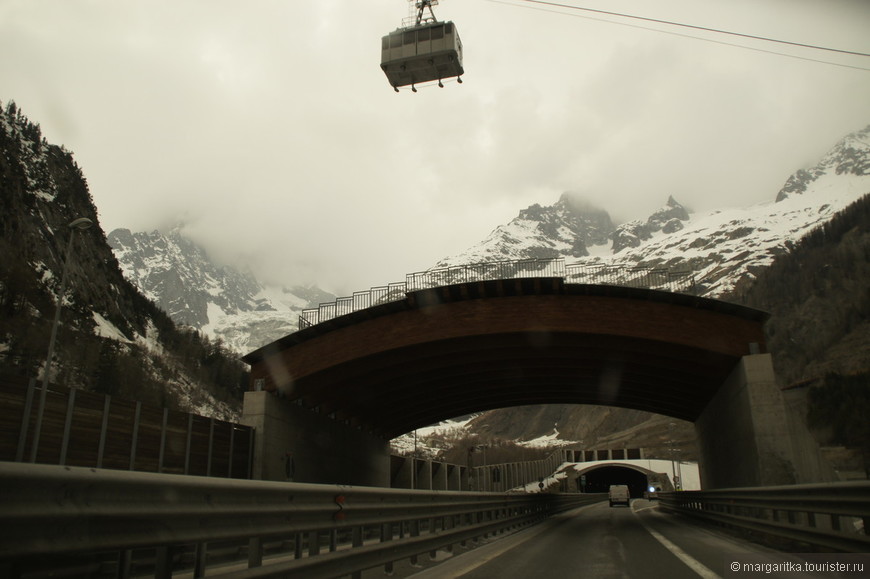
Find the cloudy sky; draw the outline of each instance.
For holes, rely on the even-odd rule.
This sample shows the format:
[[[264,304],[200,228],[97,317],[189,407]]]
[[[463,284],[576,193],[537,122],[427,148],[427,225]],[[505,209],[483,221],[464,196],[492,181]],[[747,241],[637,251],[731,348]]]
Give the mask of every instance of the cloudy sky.
[[[15,100],[50,140],[73,151],[89,182],[103,229],[149,230],[184,221],[186,232],[221,260],[242,259],[266,277],[289,284],[313,282],[341,294],[399,280],[473,244],[532,203],[553,204],[564,191],[577,191],[621,221],[645,216],[672,195],[697,211],[771,200],[790,173],[813,162],[842,136],[870,124],[870,57],[788,45],[519,0],[442,0],[434,14],[455,23],[464,43],[464,83],[394,93],[380,69],[380,37],[400,26],[410,10],[406,0],[255,0],[0,0],[0,101]],[[870,54],[870,2],[863,0],[564,0],[563,4]]]

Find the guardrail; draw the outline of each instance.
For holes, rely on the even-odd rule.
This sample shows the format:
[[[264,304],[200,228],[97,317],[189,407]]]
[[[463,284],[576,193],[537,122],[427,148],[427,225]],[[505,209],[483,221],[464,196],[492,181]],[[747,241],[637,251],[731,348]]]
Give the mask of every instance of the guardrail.
[[[213,478],[0,462],[0,575],[23,575],[34,569],[88,567],[90,575],[128,576],[144,572],[167,578],[175,571],[192,568],[194,577],[204,577],[207,565],[228,549],[248,558],[242,565],[209,568],[208,576],[278,577],[303,576],[307,578],[358,575],[362,570],[383,565],[389,572],[392,563],[459,543],[533,523],[557,512],[606,499],[606,495],[514,494],[422,491]],[[279,552],[270,553],[266,546],[277,544]]]
[[[366,291],[355,292],[352,296],[340,297],[333,302],[323,303],[317,307],[303,310],[298,319],[298,330],[303,329],[334,318],[384,303],[403,300],[409,292],[468,282],[533,277],[557,277],[565,279],[569,283],[579,283],[649,288],[682,293],[695,293],[695,281],[692,273],[639,267],[607,266],[586,265],[582,263],[566,264],[563,258],[489,262],[436,268],[406,275],[406,280],[372,288]]]
[[[668,511],[682,513],[719,524],[798,542],[820,548],[849,552],[869,552],[870,546],[867,525],[870,520],[870,482],[856,482],[753,488],[726,489],[706,491],[685,491],[660,494],[661,507]]]

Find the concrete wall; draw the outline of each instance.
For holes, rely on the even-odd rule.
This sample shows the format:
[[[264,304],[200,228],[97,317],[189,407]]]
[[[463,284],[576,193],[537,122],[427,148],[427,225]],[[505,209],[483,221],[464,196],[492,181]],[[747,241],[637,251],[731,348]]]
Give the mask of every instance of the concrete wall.
[[[245,392],[242,423],[255,428],[254,445],[253,479],[389,487],[390,483],[390,458],[388,441],[361,431],[346,424],[293,403],[265,391],[255,392]]]
[[[700,466],[702,486],[706,489],[755,486],[783,485],[807,482],[819,482],[819,466],[810,464],[803,455],[812,449],[807,449],[808,437],[796,437],[796,430],[806,429],[789,418],[782,394],[776,383],[770,354],[744,356],[694,424],[702,450]]]
[[[808,405],[806,397],[807,388],[783,391],[787,422],[790,430],[790,437],[796,450],[797,471],[799,475],[798,483],[825,482],[833,482],[841,479],[834,468],[824,457],[819,444],[807,427],[806,420]]]
[[[468,469],[463,466],[424,459],[391,455],[391,488],[398,488],[432,490],[447,490],[451,491],[468,490]]]

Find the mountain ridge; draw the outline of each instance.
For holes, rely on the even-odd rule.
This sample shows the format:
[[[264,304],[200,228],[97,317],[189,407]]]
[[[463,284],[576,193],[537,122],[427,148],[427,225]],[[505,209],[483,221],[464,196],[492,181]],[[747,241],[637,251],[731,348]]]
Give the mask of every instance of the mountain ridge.
[[[184,236],[182,226],[177,226],[168,231],[134,232],[121,228],[113,230],[107,238],[122,267],[124,275],[177,322],[197,329],[222,342],[235,352],[246,353],[297,330],[296,319],[302,310],[330,300],[336,297],[314,286],[296,286],[290,289],[264,285],[251,274],[232,266],[215,264],[203,248]]]

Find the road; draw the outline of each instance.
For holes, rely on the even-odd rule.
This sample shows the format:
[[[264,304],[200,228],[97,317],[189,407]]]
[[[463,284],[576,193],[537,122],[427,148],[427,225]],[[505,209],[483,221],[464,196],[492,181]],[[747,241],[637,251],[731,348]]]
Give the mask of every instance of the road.
[[[462,554],[412,576],[416,579],[455,578],[471,579],[548,577],[621,578],[672,578],[721,577],[724,573],[728,555],[745,555],[749,553],[772,553],[769,549],[711,530],[686,524],[684,520],[658,512],[657,503],[635,498],[630,507],[611,507],[605,502],[569,511],[536,526]]]

